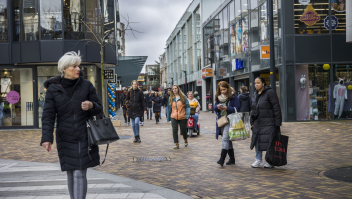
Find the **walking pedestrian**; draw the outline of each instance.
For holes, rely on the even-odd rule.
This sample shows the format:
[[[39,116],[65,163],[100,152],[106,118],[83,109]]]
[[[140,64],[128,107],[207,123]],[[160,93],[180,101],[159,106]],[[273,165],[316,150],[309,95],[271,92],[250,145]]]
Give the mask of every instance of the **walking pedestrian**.
[[[173,137],[175,145],[174,149],[179,149],[178,130],[178,126],[180,126],[180,130],[182,135],[183,135],[185,148],[186,147],[188,146],[187,135],[187,120],[189,119],[190,115],[190,106],[188,101],[186,97],[179,87],[177,85],[173,85],[172,87],[172,91],[169,99],[168,108],[168,119],[169,121],[171,116],[171,121],[173,133]]]
[[[81,57],[77,53],[72,51],[64,54],[58,62],[58,71],[62,74],[44,81],[44,86],[47,90],[45,100],[42,121],[42,136],[40,144],[49,152],[54,139],[53,132],[56,121],[56,130],[55,135],[61,170],[66,171],[68,188],[71,199],[85,199],[87,191],[87,177],[86,179],[87,168],[94,167],[100,164],[99,148],[95,145],[89,150],[87,134],[87,120],[94,116],[99,115],[102,111],[102,106],[95,89],[91,82],[85,79],[83,73],[80,69]],[[89,153],[92,159],[89,158],[88,153]]]
[[[171,121],[169,119],[168,112],[168,108],[169,98],[171,93],[171,89],[169,88],[168,87],[167,92],[164,96],[163,101],[165,112],[166,117],[167,121],[167,123],[171,123]]]
[[[151,94],[151,90],[148,90],[148,95],[147,93],[146,97],[147,111],[148,109],[147,115],[147,119],[151,118],[149,119],[152,120],[152,108],[153,104],[152,106],[153,95]],[[150,112],[150,116],[149,118],[149,114]]]
[[[215,97],[215,102],[214,111],[216,112],[217,120],[224,116],[234,113],[240,108],[239,98],[234,94],[234,90],[226,81],[222,81],[218,83],[217,91]],[[227,165],[235,164],[234,150],[232,141],[229,140],[229,134],[230,122],[224,126],[219,128],[216,123],[216,138],[217,140],[219,135],[222,135],[222,147],[220,159],[217,163],[223,166],[227,153],[230,159],[226,164]]]
[[[198,131],[197,127],[199,115],[199,112],[201,107],[199,101],[195,98],[194,97],[192,90],[191,92],[190,90],[187,94],[188,99],[189,103],[193,102],[197,103],[197,106],[195,111],[195,115],[193,116],[194,120],[194,131],[196,132]]]
[[[141,142],[140,135],[140,130],[139,123],[140,119],[143,115],[143,111],[145,114],[147,110],[147,107],[144,98],[143,91],[138,88],[138,82],[134,79],[131,83],[132,88],[129,92],[127,96],[126,100],[130,100],[130,106],[128,111],[128,115],[131,119],[132,123],[132,127],[135,138],[133,142],[136,143],[136,142],[140,143]]]
[[[251,110],[252,102],[250,96],[250,94],[248,92],[248,88],[246,86],[242,86],[240,89],[240,95],[238,96],[240,104],[240,109],[237,111],[242,112],[250,112]]]
[[[127,115],[127,108],[125,104],[128,92],[128,90],[125,86],[123,93],[122,93],[120,98],[122,110],[123,110],[123,114],[125,122],[125,125],[127,125],[127,120],[128,122],[128,127],[130,124],[130,119]]]
[[[255,86],[256,90],[253,97],[252,104],[252,109],[250,122],[252,127],[252,135],[250,149],[252,150],[255,146],[256,154],[256,160],[251,166],[255,168],[264,166],[264,168],[273,168],[274,166],[267,163],[265,165],[263,164],[262,159],[262,151],[266,151],[268,148],[271,135],[275,133],[280,133],[280,127],[282,123],[282,119],[281,110],[278,98],[274,90],[270,87],[266,86],[265,79],[262,77],[257,77],[255,80]]]
[[[162,103],[162,99],[159,95],[158,92],[155,92],[154,95],[152,102],[153,104],[153,111],[155,116],[156,122],[157,123],[159,123],[160,114],[161,110]]]

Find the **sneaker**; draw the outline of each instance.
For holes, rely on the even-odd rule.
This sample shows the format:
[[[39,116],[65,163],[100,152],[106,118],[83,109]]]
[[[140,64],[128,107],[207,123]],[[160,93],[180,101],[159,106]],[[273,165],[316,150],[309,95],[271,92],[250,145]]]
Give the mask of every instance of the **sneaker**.
[[[130,122],[128,122],[128,126],[130,126]]]
[[[127,125],[127,122],[125,122],[125,125]]]
[[[274,168],[274,166],[269,164],[270,163],[265,163],[264,168]]]
[[[189,146],[188,145],[188,141],[186,139],[184,142],[185,147]]]
[[[141,122],[140,125],[143,126],[144,126],[144,122]]]
[[[176,146],[174,147],[172,148],[174,149],[179,149],[179,144],[178,143],[174,145]]]
[[[171,123],[171,121],[166,122],[169,123]]]
[[[251,166],[254,168],[262,167],[264,165],[262,161],[263,160],[257,160],[256,158],[256,160]]]

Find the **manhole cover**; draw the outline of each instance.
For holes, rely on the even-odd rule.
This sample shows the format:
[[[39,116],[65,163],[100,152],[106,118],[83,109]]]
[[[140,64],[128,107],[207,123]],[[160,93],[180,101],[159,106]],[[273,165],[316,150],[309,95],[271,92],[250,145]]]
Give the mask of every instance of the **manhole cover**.
[[[326,171],[325,173],[324,171],[324,175],[329,178],[336,180],[345,182],[349,182],[352,183],[352,167],[346,167],[342,168],[338,168]]]
[[[119,136],[120,139],[131,139],[133,137],[131,136]]]
[[[133,161],[140,162],[144,161],[151,162],[156,162],[167,161],[171,161],[171,158],[163,157],[143,157],[139,158],[135,157],[134,156]]]

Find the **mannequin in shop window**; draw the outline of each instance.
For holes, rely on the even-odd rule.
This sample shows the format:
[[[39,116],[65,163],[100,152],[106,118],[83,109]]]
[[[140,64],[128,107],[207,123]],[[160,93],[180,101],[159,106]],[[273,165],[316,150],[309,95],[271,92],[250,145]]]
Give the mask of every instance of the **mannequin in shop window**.
[[[344,79],[339,78],[339,82],[334,88],[333,96],[335,100],[335,110],[334,112],[335,118],[340,118],[342,114],[344,108],[345,100],[347,100],[347,89],[345,85],[344,84]]]
[[[78,32],[79,30],[79,20],[81,11],[81,7],[80,0],[70,0],[70,10],[71,20],[72,28],[74,32]]]

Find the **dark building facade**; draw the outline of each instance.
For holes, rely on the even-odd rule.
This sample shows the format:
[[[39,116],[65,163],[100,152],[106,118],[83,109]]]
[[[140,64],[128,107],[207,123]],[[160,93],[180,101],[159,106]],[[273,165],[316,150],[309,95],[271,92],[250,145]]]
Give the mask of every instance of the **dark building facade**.
[[[57,68],[57,62],[62,55],[69,51],[79,51],[82,58],[81,69],[85,73],[85,78],[91,81],[101,96],[101,73],[100,64],[101,60],[99,43],[107,44],[104,48],[104,63],[114,66],[117,64],[115,37],[115,23],[118,16],[117,1],[112,0],[0,0],[0,79],[1,83],[0,114],[0,129],[13,128],[41,128],[41,120],[46,90],[42,83],[47,79],[59,75]],[[103,31],[106,36],[105,41],[100,41],[99,37]]]
[[[296,121],[346,119],[352,119],[352,87],[350,66],[352,66],[352,43],[346,43],[346,9],[344,1],[318,0],[274,0],[274,32],[276,76],[276,92],[279,97],[283,116],[285,121]],[[264,0],[226,0],[203,24],[204,67],[215,69],[215,76],[205,79],[208,91],[210,87],[210,80],[228,81],[238,92],[241,86],[248,86],[252,95],[254,91],[254,79],[259,76],[264,77],[270,85],[270,59],[266,59],[269,49],[269,31],[268,2]],[[342,96],[344,103],[336,103]],[[344,79],[343,83],[338,86],[340,78]]]

